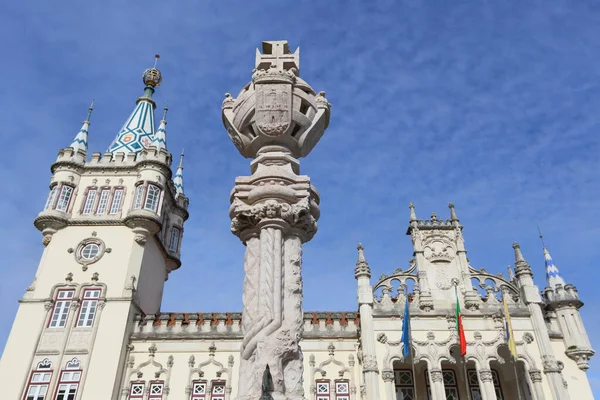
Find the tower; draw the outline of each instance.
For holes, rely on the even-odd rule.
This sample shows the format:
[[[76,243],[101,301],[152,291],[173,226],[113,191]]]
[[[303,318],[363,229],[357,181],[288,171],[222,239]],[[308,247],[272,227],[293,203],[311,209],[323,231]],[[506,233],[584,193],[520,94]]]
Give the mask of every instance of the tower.
[[[410,203],[410,217],[407,235],[411,236],[414,252],[414,259],[418,272],[418,283],[420,292],[419,301],[419,308],[428,311],[446,307],[449,300],[454,298],[452,281],[457,280],[461,292],[465,294],[465,308],[474,309],[478,307],[479,302],[470,280],[469,263],[467,259],[461,225],[456,213],[453,203],[449,203],[450,218],[445,220],[439,219],[434,212],[429,220],[417,220],[414,204]]]
[[[116,398],[119,393],[120,375],[125,364],[125,354],[135,314],[153,314],[159,312],[164,283],[169,273],[180,266],[180,246],[184,223],[188,217],[188,200],[183,193],[182,166],[178,169],[178,187],[172,181],[171,156],[166,149],[166,111],[157,133],[154,124],[154,110],[156,106],[152,96],[162,79],[159,69],[151,68],[143,72],[144,93],[137,101],[134,109],[106,153],[93,153],[88,161],[88,132],[92,108],[71,145],[59,151],[56,161],[51,168],[50,191],[44,207],[33,223],[43,236],[44,250],[34,279],[22,299],[0,365],[0,372],[6,379],[4,397],[14,399],[68,398]]]
[[[546,287],[542,292],[542,296],[545,304],[546,318],[550,326],[562,334],[567,356],[576,361],[577,365],[581,370],[586,371],[589,367],[589,360],[594,354],[587,333],[580,315],[579,309],[583,306],[583,302],[579,299],[579,295],[575,286],[566,283],[560,274],[558,269],[555,265],[545,245],[543,245],[543,249],[546,271]]]
[[[256,399],[262,394],[261,381],[268,364],[274,386],[268,389],[273,399],[304,399],[303,378],[303,356],[299,344],[303,325],[301,256],[303,243],[309,241],[316,232],[319,215],[319,195],[307,176],[300,175],[298,158],[307,156],[323,134],[329,122],[329,104],[323,92],[316,94],[310,86],[299,77],[299,50],[290,53],[287,41],[263,42],[262,55],[257,49],[256,64],[251,83],[244,87],[236,99],[227,94],[222,106],[224,124],[231,140],[244,157],[251,158],[251,176],[237,178],[231,197],[230,215],[232,232],[239,237],[246,247],[244,267],[245,275],[243,291],[243,338],[241,352],[238,399]]]

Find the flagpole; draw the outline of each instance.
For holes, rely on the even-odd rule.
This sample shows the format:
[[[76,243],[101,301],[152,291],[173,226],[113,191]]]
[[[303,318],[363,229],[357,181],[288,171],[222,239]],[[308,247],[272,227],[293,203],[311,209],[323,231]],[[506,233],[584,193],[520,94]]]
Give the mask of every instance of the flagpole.
[[[412,370],[413,378],[414,400],[418,399],[417,391],[416,378],[415,366],[414,359],[412,341],[412,331],[410,322],[410,318],[409,320],[404,322],[409,324],[409,341],[411,361],[411,366]],[[405,285],[405,300],[408,304],[409,299],[408,296],[408,288],[406,284]]]
[[[467,400],[471,400],[472,397],[470,391],[470,387],[468,378],[466,365],[467,361],[466,357],[462,355],[462,350],[461,353],[460,351],[463,362],[462,361],[463,366],[463,375],[465,383],[465,387],[467,396]],[[459,282],[456,278],[452,280],[452,284],[454,285],[455,289],[456,302],[459,304],[459,300],[457,288]],[[460,331],[459,333],[457,329],[457,335],[460,345]],[[459,315],[457,315],[457,318],[459,318]]]
[[[518,395],[518,399],[522,400],[521,390],[519,383],[519,377],[517,371],[516,365],[518,356],[516,347],[516,343],[514,341],[514,333],[512,329],[512,323],[510,320],[509,310],[507,300],[508,292],[507,288],[502,291],[503,296],[502,301],[503,299],[504,314],[507,343],[509,350],[515,376],[515,383],[517,387]]]
[[[515,375],[515,382],[517,387],[518,395],[518,399],[521,400],[522,400],[521,391],[519,383],[519,378],[517,373],[516,364],[516,360],[513,358],[512,360],[513,368]]]

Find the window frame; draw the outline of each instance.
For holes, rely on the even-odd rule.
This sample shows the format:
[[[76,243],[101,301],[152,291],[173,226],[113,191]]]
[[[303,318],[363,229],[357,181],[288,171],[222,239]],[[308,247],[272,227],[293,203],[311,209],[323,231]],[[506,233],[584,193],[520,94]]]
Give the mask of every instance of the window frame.
[[[315,382],[315,394],[316,400],[330,400],[331,398],[331,381],[327,379],[317,379]],[[327,384],[327,393],[319,393],[319,384]]]
[[[108,207],[109,201],[110,200],[111,188],[109,187],[102,187],[98,190],[99,192],[98,199],[94,214],[97,215],[101,215],[105,214]],[[105,193],[106,195],[105,201],[103,206],[103,210],[100,209],[102,205],[102,197]]]
[[[132,400],[139,399],[137,400],[143,399],[146,386],[145,382],[143,381],[132,381],[131,383],[130,381],[130,386],[128,394],[127,400]],[[140,394],[133,394],[133,387],[136,385],[141,385],[142,389]]]
[[[334,388],[335,399],[338,400],[350,400],[350,381],[347,379],[336,379],[334,382],[335,387]],[[347,392],[343,393],[339,393],[338,390],[338,384],[346,384],[347,390]]]
[[[98,188],[94,186],[90,186],[92,187],[88,187],[85,195],[83,201],[81,209],[81,215],[88,215],[93,214],[94,207],[96,202]],[[85,212],[88,205],[88,201],[90,200],[90,195],[92,195],[93,193],[93,197],[91,201],[91,204],[89,204],[89,211]]]
[[[90,329],[94,327],[94,323],[98,312],[98,307],[101,295],[102,295],[102,288],[88,287],[82,291],[81,302],[75,322],[75,328],[86,328]],[[93,297],[86,298],[86,294],[89,292],[98,292],[97,296]],[[85,316],[83,320],[81,320],[84,308],[86,308]],[[91,324],[87,326],[87,322],[89,319],[91,313]],[[93,314],[89,310],[91,309],[90,304],[93,304]],[[86,306],[86,302],[88,303]],[[83,324],[79,323],[83,322]]]
[[[150,182],[149,181],[146,185],[145,194],[143,203],[143,207],[140,207],[144,210],[151,211],[157,214],[158,214],[159,204],[161,199],[162,191],[162,187],[154,183]],[[148,197],[150,193],[150,188],[155,188],[157,191],[156,200],[154,206],[155,207],[150,208],[146,207],[148,206]]]
[[[58,196],[59,189],[60,185],[59,184],[55,184],[50,187],[50,191],[47,198],[44,208],[44,211],[51,210],[55,207]]]
[[[193,382],[192,380],[191,391],[191,395],[190,400],[205,400],[208,398],[205,396],[210,395],[210,387],[208,381],[204,380],[194,380]],[[202,394],[195,394],[194,391],[195,385],[199,385],[201,384],[205,385],[204,386],[204,393]]]
[[[165,389],[164,381],[160,380],[156,380],[154,381],[150,381],[149,384],[148,396],[148,400],[162,400],[165,393],[164,389]],[[151,389],[155,386],[160,386],[161,389],[160,394],[153,394]]]
[[[212,380],[210,384],[210,400],[224,400],[226,395],[226,381],[224,380]],[[221,387],[222,385],[223,389],[223,393],[217,393],[219,394],[214,393],[215,388],[217,387]]]
[[[55,392],[53,399],[58,400],[59,393],[61,385],[65,385],[69,388],[74,385],[76,386],[73,399],[77,397],[77,393],[80,385],[82,373],[84,372],[80,369],[62,369],[59,375],[59,379],[56,385]],[[77,380],[63,380],[63,373],[79,373],[79,376]],[[67,392],[63,394],[68,397],[61,398],[60,400],[68,400],[69,393]]]
[[[122,206],[123,200],[125,196],[125,188],[121,186],[117,187],[115,187],[113,191],[110,203],[111,203],[109,208],[108,209],[108,215],[117,215],[122,210]],[[116,209],[113,213],[113,211],[115,207],[115,200],[117,197],[117,193],[120,193]]]
[[[27,400],[29,391],[32,386],[37,386],[41,387],[44,386],[46,387],[46,391],[43,398],[44,400],[48,398],[48,390],[52,379],[53,371],[52,369],[41,369],[37,368],[37,369],[32,370],[29,376],[23,397],[23,400]],[[34,374],[43,374],[47,373],[50,375],[47,381],[33,382]],[[35,400],[41,400],[37,393]]]
[[[71,203],[73,199],[75,190],[75,185],[63,184],[60,187],[60,189],[54,209],[58,211],[68,213],[70,208]],[[68,187],[70,190],[69,196],[66,203],[64,210],[58,208],[59,204],[60,204],[63,193]]]
[[[415,395],[415,378],[413,374],[411,369],[394,369],[394,383],[395,393],[397,397],[398,395],[398,391],[402,389],[410,389],[410,390],[414,399]],[[411,379],[411,380],[410,384],[403,384],[398,382],[396,372],[407,373],[408,373]]]
[[[181,240],[181,236],[182,230],[179,226],[173,225],[171,228],[171,234],[169,235],[169,239],[168,250],[172,252],[176,253],[179,251]],[[173,246],[174,238],[176,238],[176,242],[175,246]],[[175,232],[177,232],[176,236]]]
[[[141,204],[145,202],[145,198],[144,191],[145,183],[142,182],[135,186],[135,187],[132,205],[132,209],[134,210],[141,209],[143,205]]]
[[[71,288],[67,289],[58,289],[56,292],[54,297],[52,310],[51,310],[46,328],[53,329],[60,329],[65,328],[68,322],[70,311],[71,306],[73,301],[75,297],[75,289]],[[64,323],[62,326],[59,326],[60,320],[60,313],[59,315],[57,326],[52,326],[53,317],[56,311],[58,301],[59,302],[63,302],[68,301],[68,305],[60,310],[64,310],[66,308]],[[70,292],[72,295],[69,297],[64,298],[60,298],[60,294],[64,292]]]

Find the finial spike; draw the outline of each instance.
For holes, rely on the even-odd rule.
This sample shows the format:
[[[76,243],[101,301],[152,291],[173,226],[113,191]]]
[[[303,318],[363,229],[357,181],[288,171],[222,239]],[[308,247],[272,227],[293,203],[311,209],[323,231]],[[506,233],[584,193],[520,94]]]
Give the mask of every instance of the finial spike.
[[[368,264],[365,257],[364,252],[364,247],[362,243],[358,243],[357,248],[358,252],[358,256],[356,264],[355,273],[355,278],[357,279],[362,276],[366,276],[366,277],[370,278],[371,272]]]
[[[543,236],[539,227],[539,225],[536,225],[537,227],[538,232],[539,236],[540,239],[544,249],[546,248],[543,238]]]
[[[183,147],[181,153],[180,158],[180,162],[178,167],[183,169],[183,162],[184,154],[184,150]]]
[[[448,205],[449,209],[450,209],[450,213],[451,221],[455,221],[458,222],[459,220],[455,211],[454,205],[451,201]]]
[[[89,123],[90,121],[91,115],[94,108],[95,99],[93,99],[91,103],[89,108],[88,109],[88,113],[85,122]]]
[[[410,222],[418,221],[417,220],[416,214],[415,210],[415,207],[413,203],[411,202],[409,203],[410,215]]]
[[[160,55],[159,54],[155,54],[155,60],[153,68],[156,69],[157,62],[160,57]]]
[[[166,101],[164,109],[164,112],[162,120],[165,121],[166,121],[168,109],[168,101]]]
[[[515,240],[512,246],[514,250],[515,254],[515,262],[521,262],[525,261],[525,260],[522,254],[519,243],[518,244]]]

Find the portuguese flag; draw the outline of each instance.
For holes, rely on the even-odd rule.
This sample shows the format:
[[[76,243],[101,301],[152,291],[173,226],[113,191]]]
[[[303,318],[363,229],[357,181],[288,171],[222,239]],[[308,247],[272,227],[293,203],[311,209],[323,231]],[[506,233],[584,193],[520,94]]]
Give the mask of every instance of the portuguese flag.
[[[456,317],[457,331],[459,339],[461,354],[464,357],[466,354],[467,345],[463,326],[462,321],[462,317],[457,290],[457,288],[455,285],[456,303]]]

